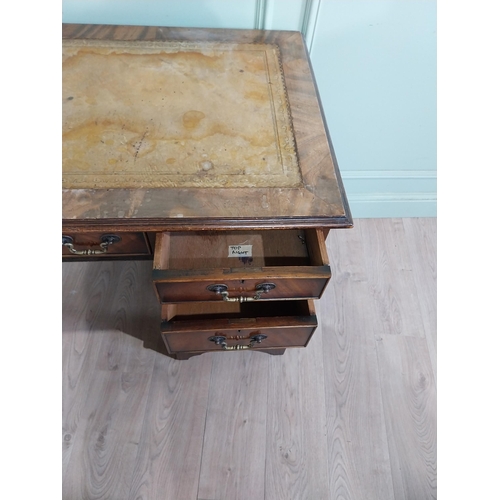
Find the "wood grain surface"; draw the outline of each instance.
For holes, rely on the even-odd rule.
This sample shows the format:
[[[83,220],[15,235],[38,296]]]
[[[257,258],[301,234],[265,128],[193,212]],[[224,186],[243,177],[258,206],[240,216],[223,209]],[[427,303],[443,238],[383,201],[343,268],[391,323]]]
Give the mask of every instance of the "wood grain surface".
[[[141,431],[134,471],[130,474],[131,487],[125,496],[112,498],[156,499],[165,498],[197,498],[209,391],[212,362],[211,354],[197,358],[194,363],[171,360],[165,364],[165,358],[150,351],[154,358],[153,380],[145,409],[145,418],[135,423]]]
[[[322,358],[322,336],[313,336],[306,350],[288,349],[282,357],[277,357],[269,359],[269,389],[267,411],[268,418],[266,460],[266,498],[296,499],[307,498],[316,499],[329,497],[328,477],[329,473],[326,434],[325,387]]]
[[[210,400],[208,404],[199,485],[198,497],[204,499],[231,499],[244,498],[250,495],[254,498],[264,498],[265,488],[267,425],[266,407],[268,400],[267,380],[269,376],[267,355],[245,351],[242,356],[228,356],[224,353],[215,353],[210,384]]]
[[[395,499],[408,499],[437,498],[436,441],[436,387],[425,339],[404,336],[382,335],[377,347],[380,370],[380,375],[393,483]]]
[[[207,353],[182,362],[166,357],[159,333],[160,309],[151,282],[152,262],[72,262],[63,264],[63,500],[89,499],[134,500],[306,500],[419,500],[436,498],[436,386],[431,348],[435,343],[435,268],[436,225],[433,219],[356,220],[354,230],[330,232],[327,246],[333,279],[316,308],[320,326],[306,349],[288,349],[283,356],[275,357],[257,352]]]
[[[393,493],[385,422],[377,356],[377,333],[383,325],[377,305],[370,291],[368,266],[372,263],[364,258],[364,249],[374,243],[362,239],[366,221],[357,221],[356,229],[342,232],[332,231],[329,237],[328,246],[331,255],[332,271],[332,280],[317,308],[323,342],[325,389],[327,416],[327,435],[329,467],[334,473],[329,476],[332,499],[397,499]]]
[[[413,273],[422,314],[422,320],[435,379],[437,380],[437,272],[436,266],[437,260],[437,244],[435,236],[437,229],[437,219],[418,219],[414,220],[403,219],[404,228],[407,239]],[[427,255],[428,259],[422,259],[421,255]]]
[[[360,235],[363,241],[363,251],[365,258],[370,264],[367,271],[370,292],[378,310],[377,317],[382,320],[381,327],[385,333],[407,335],[424,338],[425,332],[415,278],[415,272],[413,268],[406,234],[402,219],[373,219],[367,224],[359,224]]]

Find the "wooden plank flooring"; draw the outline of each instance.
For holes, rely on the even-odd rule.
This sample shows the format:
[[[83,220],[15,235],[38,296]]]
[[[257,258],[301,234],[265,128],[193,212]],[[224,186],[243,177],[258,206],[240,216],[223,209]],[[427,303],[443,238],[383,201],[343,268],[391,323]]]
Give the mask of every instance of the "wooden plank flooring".
[[[111,499],[116,500],[419,500],[436,498],[436,219],[355,219],[355,229],[332,231],[327,242],[333,277],[317,308],[320,326],[306,349],[287,350],[283,356],[270,356],[255,352],[208,353],[183,362],[167,358],[158,334],[160,314],[150,278],[151,262],[63,263],[63,430],[62,434],[63,500]]]

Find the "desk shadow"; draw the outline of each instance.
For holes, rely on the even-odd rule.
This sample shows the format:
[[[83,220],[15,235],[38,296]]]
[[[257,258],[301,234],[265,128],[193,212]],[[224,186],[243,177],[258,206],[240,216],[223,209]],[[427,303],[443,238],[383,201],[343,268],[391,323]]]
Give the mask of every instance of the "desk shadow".
[[[63,331],[86,331],[90,334],[107,330],[117,330],[141,340],[144,347],[167,356],[166,348],[160,334],[160,306],[154,291],[152,280],[152,261],[100,261],[98,262],[64,262],[62,270],[62,315]]]

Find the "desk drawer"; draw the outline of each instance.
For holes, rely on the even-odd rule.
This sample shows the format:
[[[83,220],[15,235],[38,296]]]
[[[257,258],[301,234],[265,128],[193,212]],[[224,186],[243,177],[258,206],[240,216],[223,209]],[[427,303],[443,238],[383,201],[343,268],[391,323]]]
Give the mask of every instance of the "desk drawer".
[[[157,235],[154,259],[153,279],[160,303],[178,303],[194,301],[237,301],[305,299],[312,299],[320,297],[331,275],[323,233],[320,229],[290,230],[203,232],[167,232]]]
[[[161,326],[162,337],[170,354],[189,352],[193,353],[210,351],[251,349],[256,350],[275,349],[291,347],[305,347],[317,326],[317,321],[312,301],[282,301],[276,302],[229,303],[207,303],[171,304],[162,306],[162,316],[164,320]]]
[[[77,258],[88,257],[104,257],[123,255],[150,255],[151,251],[146,236],[143,232],[119,233],[87,232],[89,233],[63,233],[63,242],[62,253],[63,257]],[[73,247],[73,252],[69,249]]]

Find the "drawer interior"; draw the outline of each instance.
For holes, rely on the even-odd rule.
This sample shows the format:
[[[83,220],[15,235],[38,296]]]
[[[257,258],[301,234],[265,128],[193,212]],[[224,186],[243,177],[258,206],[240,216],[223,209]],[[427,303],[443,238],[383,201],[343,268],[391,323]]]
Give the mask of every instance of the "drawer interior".
[[[238,319],[247,318],[300,317],[306,317],[315,315],[312,302],[304,300],[299,300],[295,301],[262,301],[241,303],[237,302],[228,302],[206,303],[201,302],[174,304],[164,304],[162,307],[162,318],[167,321],[172,322],[178,322],[199,320]]]
[[[291,266],[322,266],[328,264],[323,234],[317,230],[298,230],[234,231],[221,231],[177,232],[163,233],[157,239],[154,269],[164,269],[189,270],[196,269],[253,268]]]

